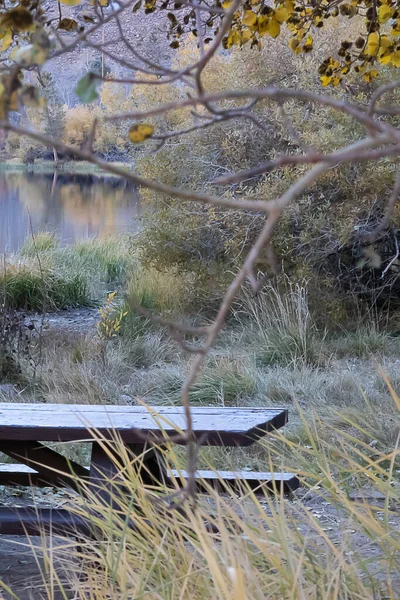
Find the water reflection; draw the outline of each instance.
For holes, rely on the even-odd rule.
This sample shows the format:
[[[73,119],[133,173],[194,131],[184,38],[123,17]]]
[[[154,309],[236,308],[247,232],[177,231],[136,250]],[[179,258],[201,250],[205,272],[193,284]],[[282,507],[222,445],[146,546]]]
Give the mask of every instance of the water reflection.
[[[137,226],[139,214],[139,205],[137,192],[131,185],[113,178],[79,174],[57,173],[59,174],[11,173],[0,173],[0,253],[17,251],[29,235],[32,227],[33,231],[48,231],[55,232],[63,243],[71,243],[77,239],[94,236],[115,234],[134,230]]]

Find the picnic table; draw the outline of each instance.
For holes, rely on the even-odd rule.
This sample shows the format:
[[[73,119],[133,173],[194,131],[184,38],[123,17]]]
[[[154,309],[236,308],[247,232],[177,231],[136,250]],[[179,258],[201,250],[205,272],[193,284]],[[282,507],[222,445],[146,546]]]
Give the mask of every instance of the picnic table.
[[[183,406],[166,407],[5,403],[0,403],[0,452],[19,462],[0,464],[0,485],[71,487],[81,491],[71,473],[101,492],[103,501],[112,503],[111,496],[106,493],[111,478],[117,475],[116,465],[102,439],[110,440],[110,448],[117,437],[133,455],[144,457],[140,462],[142,479],[145,483],[180,481],[187,473],[171,471],[165,463],[158,448],[169,442],[186,444],[185,432],[186,422]],[[192,407],[193,434],[200,445],[234,447],[249,446],[269,432],[279,429],[287,423],[288,413],[286,409],[205,407]],[[41,527],[51,527],[52,531],[87,530],[88,524],[72,515],[65,509],[0,507],[0,534],[36,534]],[[286,492],[292,491],[300,485],[295,475],[288,473],[270,473],[197,471],[196,476],[200,490],[205,490],[209,484],[215,486],[225,483],[234,486],[244,479],[252,489],[261,489],[264,485]],[[90,442],[92,446],[90,466],[86,467],[68,459],[42,442]]]

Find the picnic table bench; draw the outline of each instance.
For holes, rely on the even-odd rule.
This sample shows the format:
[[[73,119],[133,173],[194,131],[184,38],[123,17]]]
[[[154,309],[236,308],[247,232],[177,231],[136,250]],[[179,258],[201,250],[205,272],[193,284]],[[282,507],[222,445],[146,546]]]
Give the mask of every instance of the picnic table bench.
[[[169,469],[156,449],[169,442],[185,444],[186,421],[183,407],[164,407],[42,404],[0,403],[0,451],[19,463],[0,464],[0,485],[71,487],[79,490],[72,473],[92,486],[102,490],[102,500],[112,503],[111,496],[107,496],[107,487],[111,478],[117,475],[115,463],[100,439],[109,439],[111,444],[118,437],[131,453],[141,457],[140,466],[144,484],[158,482],[180,482],[187,474]],[[192,407],[194,437],[200,445],[231,447],[249,446],[269,432],[279,429],[287,423],[287,409],[203,407]],[[0,534],[34,534],[42,527],[51,527],[53,531],[64,532],[72,528],[86,530],[87,523],[79,522],[65,509],[0,507]],[[210,485],[235,486],[243,480],[253,489],[261,489],[264,485],[286,492],[294,491],[299,485],[296,476],[288,473],[270,473],[197,471],[196,478],[199,488],[204,491]],[[42,442],[73,442],[90,442],[92,446],[90,466],[86,467],[68,459]]]

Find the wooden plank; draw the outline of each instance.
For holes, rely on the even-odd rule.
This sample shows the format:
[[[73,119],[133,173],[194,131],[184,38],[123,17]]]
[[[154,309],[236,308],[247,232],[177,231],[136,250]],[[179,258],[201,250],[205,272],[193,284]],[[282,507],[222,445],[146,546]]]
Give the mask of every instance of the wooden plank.
[[[78,536],[80,534],[87,536],[92,534],[92,528],[89,521],[72,514],[72,513],[65,509],[42,508],[36,507],[0,507],[0,535],[39,535],[44,531],[54,534]]]
[[[0,485],[7,486],[19,485],[20,486],[27,486],[44,487],[48,484],[41,479],[38,472],[28,466],[21,464],[11,464],[0,464]]]
[[[175,443],[186,443],[182,434],[187,426],[183,407],[169,407],[167,412],[164,407],[153,407],[150,412],[143,407],[120,407],[76,405],[52,405],[0,403],[0,440],[29,440],[54,441],[91,440],[88,430],[93,428],[101,435],[112,437],[112,431],[116,430],[126,443],[143,443],[145,438],[153,441],[162,439],[160,432],[160,426],[165,435],[174,437]],[[195,436],[203,445],[247,446],[266,433],[284,426],[287,421],[287,409],[251,408],[235,408],[197,407],[193,414],[193,425]]]
[[[15,486],[13,485],[32,487],[72,487],[71,482],[66,479],[65,481],[58,479],[57,483],[47,481],[38,471],[24,464],[6,463],[0,463],[0,485],[7,486]],[[89,469],[85,467],[86,477],[89,477]]]
[[[181,414],[184,408],[180,404],[172,406],[164,405],[154,405],[150,406],[138,405],[119,405],[97,404],[71,404],[49,403],[37,403],[0,402],[0,411],[4,409],[17,410],[21,407],[28,407],[30,412],[34,411],[55,413],[72,412],[76,411],[79,413],[83,412],[88,413],[102,411],[108,413],[140,414],[152,412],[164,415],[168,415],[177,413]],[[283,410],[279,407],[275,408],[263,407],[236,407],[214,406],[202,406],[194,405],[190,407],[193,414],[217,414],[228,411],[236,412],[240,411],[263,412],[268,411]]]
[[[41,535],[44,531],[49,535],[58,535],[80,538],[81,536],[99,538],[99,533],[89,520],[73,514],[66,509],[62,509],[31,507],[16,508],[12,507],[0,507],[0,535],[26,535],[30,536]],[[207,530],[211,532],[218,533],[217,527],[211,523],[204,523]],[[144,532],[142,528],[137,528],[134,521],[129,520],[128,525],[133,530],[137,529],[140,533]],[[144,520],[148,527],[151,525],[149,521]]]
[[[298,489],[300,484],[297,476],[290,473],[278,473],[246,471],[235,472],[231,471],[222,471],[198,470],[195,475],[197,483],[201,491],[206,491],[211,487],[220,491],[228,491],[232,489],[236,491],[243,491],[249,488],[258,493],[263,493],[266,488],[271,491],[276,491],[285,493],[290,493]],[[187,471],[181,471],[171,470],[172,478],[176,478],[178,481],[182,478],[187,479]]]
[[[88,474],[86,469],[74,461],[67,459],[57,452],[35,441],[13,441],[9,440],[0,442],[0,451],[30,467],[39,473],[37,480],[40,478],[49,485],[60,486],[67,486],[76,489],[73,474],[81,478],[87,477]]]

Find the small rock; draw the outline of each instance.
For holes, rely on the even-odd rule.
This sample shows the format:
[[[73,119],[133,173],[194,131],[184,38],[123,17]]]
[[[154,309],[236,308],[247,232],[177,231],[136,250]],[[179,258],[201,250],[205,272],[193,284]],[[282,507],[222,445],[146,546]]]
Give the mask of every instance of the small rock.
[[[121,395],[120,396],[120,401],[125,404],[131,404],[132,402],[132,397],[128,395],[124,394],[123,394]]]
[[[0,384],[0,396],[6,397],[8,399],[14,399],[18,396],[18,392],[14,385],[10,384]]]

